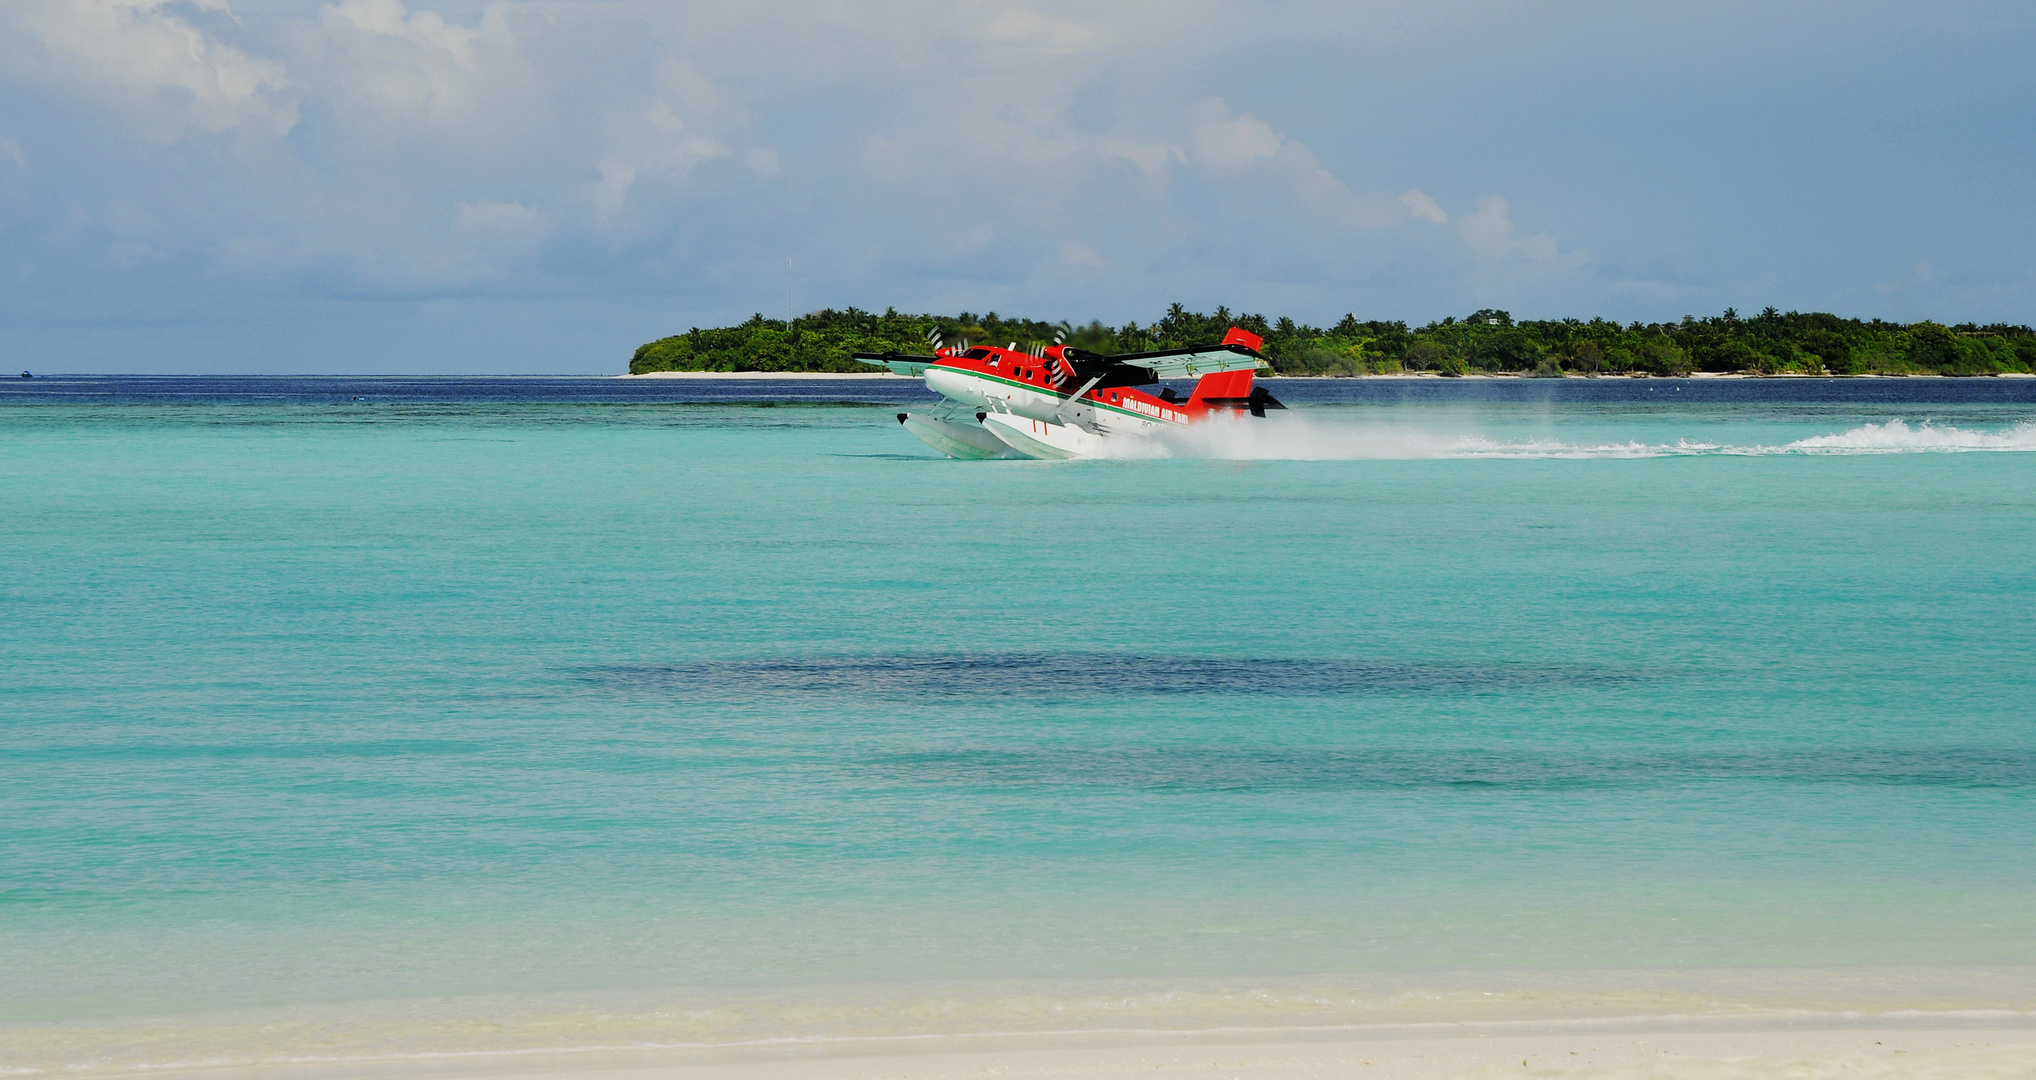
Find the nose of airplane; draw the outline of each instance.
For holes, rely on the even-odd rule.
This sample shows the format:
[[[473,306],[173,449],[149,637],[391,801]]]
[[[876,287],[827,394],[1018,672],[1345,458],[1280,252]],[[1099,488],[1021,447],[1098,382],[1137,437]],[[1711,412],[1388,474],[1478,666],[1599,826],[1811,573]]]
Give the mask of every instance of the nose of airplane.
[[[977,381],[965,373],[931,366],[924,375],[927,387],[951,399],[980,404],[984,403],[980,394],[973,385]]]

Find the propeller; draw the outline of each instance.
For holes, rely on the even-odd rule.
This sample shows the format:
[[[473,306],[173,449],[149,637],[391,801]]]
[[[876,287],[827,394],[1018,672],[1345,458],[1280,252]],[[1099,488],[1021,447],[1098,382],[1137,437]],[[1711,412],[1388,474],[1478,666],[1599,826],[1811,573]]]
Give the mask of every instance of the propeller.
[[[1057,386],[1075,378],[1076,374],[1072,365],[1064,356],[1056,363],[1049,362],[1046,366]],[[1064,346],[1067,331],[1064,326],[1056,329],[1051,346],[1042,346],[1037,353],[1043,360],[1049,348]]]
[[[928,330],[925,336],[929,344],[937,354],[942,346],[942,336],[937,327]]]

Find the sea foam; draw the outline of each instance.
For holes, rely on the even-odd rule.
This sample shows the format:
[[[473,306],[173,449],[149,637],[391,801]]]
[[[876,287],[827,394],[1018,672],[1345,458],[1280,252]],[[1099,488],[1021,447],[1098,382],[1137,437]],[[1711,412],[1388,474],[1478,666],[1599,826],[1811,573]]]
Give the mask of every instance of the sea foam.
[[[1879,424],[1868,423],[1839,434],[1813,437],[1792,442],[1781,449],[1810,452],[1866,453],[1938,452],[1945,451],[2036,451],[2036,422],[2024,422],[2004,431],[1988,432],[1924,423],[1912,427],[1899,418]]]
[[[1761,456],[1791,454],[1882,454],[2036,450],[2036,422],[2025,422],[2003,430],[1979,430],[1921,422],[1913,426],[1900,418],[1778,444],[1734,444],[1686,439],[1657,443],[1637,441],[1573,442],[1550,438],[1506,439],[1477,434],[1452,433],[1392,423],[1339,424],[1300,417],[1281,417],[1267,421],[1223,418],[1143,439],[1117,440],[1109,446],[1109,456],[1118,459],[1189,458],[1220,460],[1388,460],[1488,458],[1555,459],[1622,459],[1714,455]]]

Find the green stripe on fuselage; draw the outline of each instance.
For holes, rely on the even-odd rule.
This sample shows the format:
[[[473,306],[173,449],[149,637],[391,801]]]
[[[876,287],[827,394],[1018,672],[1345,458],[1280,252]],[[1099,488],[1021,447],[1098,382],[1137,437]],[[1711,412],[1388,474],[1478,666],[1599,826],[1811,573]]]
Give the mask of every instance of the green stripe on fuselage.
[[[1074,396],[1050,387],[1043,387],[996,375],[938,364],[949,371],[1038,393],[1044,393],[1065,400]],[[1121,413],[1125,415],[1158,423],[1186,424],[1186,420],[1169,420],[1092,398],[1082,399],[1084,404]]]

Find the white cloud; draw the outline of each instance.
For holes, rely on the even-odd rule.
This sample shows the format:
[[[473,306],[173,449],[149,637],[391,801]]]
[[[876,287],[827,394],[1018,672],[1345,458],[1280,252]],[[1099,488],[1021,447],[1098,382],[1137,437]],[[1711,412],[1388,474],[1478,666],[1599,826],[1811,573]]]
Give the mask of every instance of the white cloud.
[[[1434,199],[1419,191],[1410,189],[1400,195],[1401,202],[1411,217],[1437,224],[1448,224],[1449,216]]]
[[[1515,236],[1515,225],[1510,219],[1510,202],[1502,197],[1486,196],[1478,200],[1475,210],[1459,219],[1456,226],[1459,237],[1467,248],[1483,262],[1495,263],[1517,257],[1540,266],[1570,266],[1581,263],[1583,256],[1577,252],[1562,253],[1555,238],[1545,232],[1522,238]]]
[[[679,107],[689,114],[700,117],[711,116],[719,109],[722,98],[710,79],[704,76],[692,61],[679,57],[669,57],[659,67],[657,81],[667,96],[679,103]]]
[[[669,104],[662,100],[657,100],[645,111],[645,119],[653,129],[666,136],[673,136],[684,130],[686,125],[683,119]]]
[[[152,139],[177,139],[187,127],[216,132],[245,125],[281,133],[289,130],[299,118],[295,106],[281,95],[290,82],[281,63],[253,56],[212,39],[185,19],[166,11],[170,0],[28,0],[11,6],[14,25],[63,71],[84,77],[91,85],[113,88],[146,108],[148,115],[140,118]],[[231,11],[219,0],[192,0],[191,9],[231,19]]]
[[[47,266],[72,249],[178,288],[310,297],[471,298],[512,281],[516,296],[681,296],[701,323],[779,289],[784,256],[795,256],[809,304],[989,309],[1142,320],[1171,300],[1319,317],[1330,307],[1418,314],[1396,298],[1457,304],[1470,249],[1493,261],[1561,262],[1553,239],[1517,236],[1503,202],[1456,220],[1430,195],[1446,171],[1388,146],[1329,143],[1365,126],[1328,123],[1261,87],[1246,110],[1209,97],[1211,68],[1239,57],[1221,5],[1189,0],[1160,20],[1148,9],[1047,0],[941,5],[915,0],[849,11],[828,0],[709,7],[628,0],[319,0],[305,11],[271,8],[239,27],[222,8],[176,0],[0,0],[38,19],[111,19],[120,50],[163,37],[184,50],[155,67],[101,55],[46,27],[29,39],[68,80],[59,91],[86,104],[68,116],[116,116],[107,86],[185,117],[289,137],[175,142],[143,148],[147,167],[120,173],[101,164],[133,152],[130,128],[116,122],[70,167],[80,198],[49,195],[67,173],[61,138],[8,120],[34,170],[11,170],[8,144],[0,152],[13,264]],[[112,223],[113,204],[132,205],[137,224]],[[0,94],[8,93],[8,52],[0,40]],[[210,99],[179,87],[203,75]]]
[[[1095,149],[1105,157],[1124,160],[1134,165],[1149,179],[1164,179],[1173,165],[1185,163],[1186,158],[1180,147],[1157,142],[1143,142],[1120,138],[1108,138],[1096,142]]]
[[[724,156],[728,153],[727,148],[714,139],[696,136],[675,139],[665,148],[662,163],[681,176],[689,172],[693,166],[703,161]]]
[[[1062,55],[1093,51],[1109,43],[1115,37],[1106,27],[1050,17],[1028,9],[1012,8],[997,13],[988,19],[981,32],[981,39],[998,45],[1045,53]]]
[[[961,279],[1043,273],[1057,264],[1059,239],[1144,223],[1155,243],[1178,231],[1165,218],[1174,168],[1186,160],[1177,131],[1156,131],[1143,124],[1095,124],[1079,95],[1119,55],[1120,27],[1134,21],[1107,8],[1072,19],[1028,10],[973,16],[965,9],[960,16],[924,14],[905,36],[948,48],[945,64],[903,76],[920,90],[864,96],[863,84],[895,84],[898,73],[867,69],[843,73],[844,84],[864,113],[843,112],[842,121],[866,126],[856,145],[857,183],[871,185],[860,206],[885,205],[895,222],[881,233],[899,262],[915,257],[914,274],[931,268],[926,256],[905,256],[910,247],[956,262],[948,268]],[[969,249],[951,238],[969,235],[984,219],[997,222],[1001,266],[964,261]],[[826,155],[801,154],[802,164],[827,169]],[[798,178],[831,191],[836,184],[809,173]]]
[[[343,0],[322,10],[319,44],[336,56],[338,81],[355,97],[396,115],[421,115],[442,123],[466,117],[487,98],[490,81],[519,82],[527,75],[503,4],[488,7],[474,27],[456,24],[429,10],[410,12],[400,0]]]
[[[446,53],[460,63],[470,66],[475,62],[474,44],[481,35],[481,30],[447,23],[442,16],[430,11],[410,13],[400,0],[343,0],[324,9],[324,18],[329,23],[346,23],[373,34],[408,40],[426,48]]]
[[[654,82],[658,96],[644,110],[641,121],[648,131],[621,131],[612,138],[609,154],[627,163],[633,174],[673,182],[685,180],[699,164],[733,155],[740,148],[740,159],[756,176],[775,176],[778,166],[775,151],[765,147],[740,147],[747,117],[742,111],[725,108],[719,88],[689,59],[669,55],[659,64]]]
[[[1344,228],[1381,229],[1415,220],[1444,225],[1449,217],[1430,196],[1412,189],[1400,194],[1353,192],[1329,171],[1306,145],[1279,133],[1250,113],[1234,113],[1222,99],[1209,99],[1196,108],[1190,134],[1195,159],[1220,180],[1231,184],[1260,187],[1311,212],[1317,219]]]
[[[1286,144],[1286,140],[1251,114],[1233,114],[1220,99],[1211,99],[1198,108],[1196,121],[1190,133],[1200,161],[1218,169],[1239,167],[1247,163],[1273,157]]]

